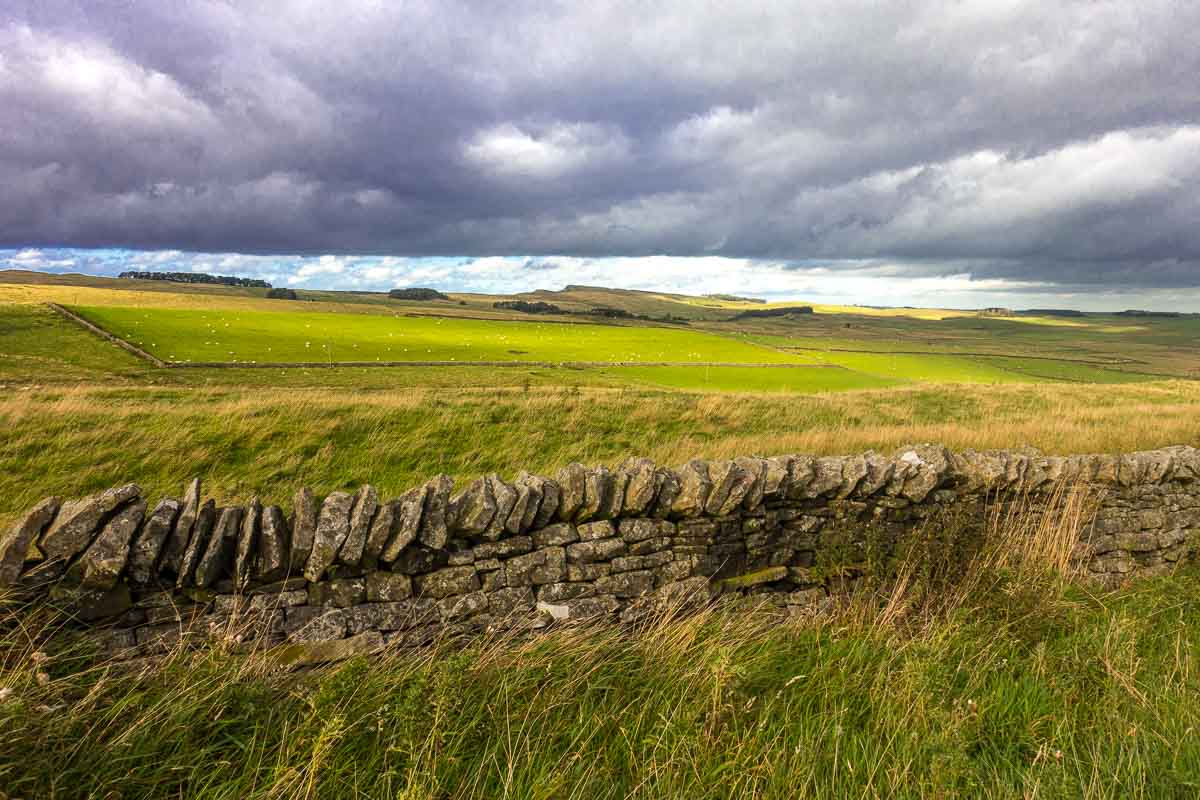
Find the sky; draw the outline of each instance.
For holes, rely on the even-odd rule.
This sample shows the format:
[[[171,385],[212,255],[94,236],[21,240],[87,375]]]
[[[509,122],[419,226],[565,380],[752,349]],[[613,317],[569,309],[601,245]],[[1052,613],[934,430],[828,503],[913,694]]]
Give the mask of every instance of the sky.
[[[378,290],[414,284],[454,290],[506,292],[580,284],[865,304],[1200,310],[1200,47],[1200,3],[1188,0],[824,2],[416,2],[280,0],[5,0],[0,18],[0,267],[109,275],[127,269],[200,271],[263,278],[279,286]]]

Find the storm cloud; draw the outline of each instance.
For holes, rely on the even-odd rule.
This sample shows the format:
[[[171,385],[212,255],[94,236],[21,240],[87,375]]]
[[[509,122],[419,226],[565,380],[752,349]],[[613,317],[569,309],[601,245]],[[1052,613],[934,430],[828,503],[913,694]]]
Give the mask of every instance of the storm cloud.
[[[504,256],[525,276],[548,263],[654,269],[644,256],[721,258],[784,277],[791,270],[935,280],[957,277],[1002,287],[1056,285],[1075,292],[1148,291],[1200,287],[1200,47],[1200,4],[1179,0],[1122,2],[734,3],[421,3],[156,0],[115,3],[10,0],[0,14],[0,245],[16,252],[65,247],[292,255],[296,266],[320,269],[320,255],[411,256]]]

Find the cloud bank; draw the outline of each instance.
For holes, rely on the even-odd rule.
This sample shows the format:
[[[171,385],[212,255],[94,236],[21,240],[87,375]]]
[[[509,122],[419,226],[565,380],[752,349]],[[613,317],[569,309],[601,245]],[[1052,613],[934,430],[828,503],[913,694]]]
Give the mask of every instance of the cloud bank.
[[[664,267],[643,257],[664,257],[707,287],[721,268],[764,285],[824,274],[845,282],[871,276],[942,288],[967,276],[973,292],[1046,286],[1057,292],[1149,296],[1200,287],[1200,53],[1200,5],[1182,0],[913,3],[822,2],[660,3],[291,2],[17,0],[0,11],[0,241],[9,260],[23,250],[128,248],[137,251],[268,254],[283,279],[376,278],[334,267],[353,254],[382,280],[385,256],[410,264],[503,256],[513,288],[524,286],[526,262],[572,264],[572,273],[611,270],[594,282],[629,285]]]

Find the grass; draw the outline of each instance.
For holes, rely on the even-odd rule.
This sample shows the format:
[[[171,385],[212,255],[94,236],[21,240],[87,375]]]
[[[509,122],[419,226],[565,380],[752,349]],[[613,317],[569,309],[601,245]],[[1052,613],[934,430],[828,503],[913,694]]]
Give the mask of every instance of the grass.
[[[802,363],[804,358],[733,339],[689,330],[619,326],[299,312],[219,311],[101,306],[72,309],[107,330],[168,361],[246,362],[405,361],[576,361]]]
[[[72,497],[134,479],[153,495],[178,494],[188,476],[201,475],[220,500],[244,500],[255,494],[283,501],[302,483],[323,492],[371,481],[390,497],[441,470],[462,480],[494,470],[511,476],[521,469],[550,474],[569,461],[615,464],[636,453],[674,466],[695,457],[719,458],[758,453],[847,453],[872,448],[889,452],[908,443],[933,441],[957,448],[1034,446],[1053,453],[1124,451],[1200,441],[1200,383],[1177,381],[1100,387],[1089,385],[916,386],[822,395],[684,393],[679,391],[583,388],[404,389],[274,388],[269,393],[253,387],[48,386],[15,390],[0,399],[0,525],[52,492]]]
[[[11,796],[280,798],[389,797],[412,798],[948,798],[1180,798],[1200,791],[1200,575],[1194,569],[1104,592],[1063,572],[1053,528],[1045,547],[1010,548],[1006,537],[941,578],[901,568],[900,579],[861,589],[847,602],[811,616],[785,619],[716,608],[689,617],[655,619],[633,628],[570,626],[529,639],[496,636],[461,644],[443,641],[424,651],[396,652],[296,674],[282,671],[268,653],[235,653],[234,637],[120,670],[79,650],[47,648],[48,614],[15,607],[0,624],[0,727],[0,783]]]
[[[695,391],[774,393],[814,393],[879,388],[897,385],[903,381],[840,368],[786,368],[772,369],[748,367],[624,367],[603,369],[603,374],[617,377],[623,381],[667,388]]]

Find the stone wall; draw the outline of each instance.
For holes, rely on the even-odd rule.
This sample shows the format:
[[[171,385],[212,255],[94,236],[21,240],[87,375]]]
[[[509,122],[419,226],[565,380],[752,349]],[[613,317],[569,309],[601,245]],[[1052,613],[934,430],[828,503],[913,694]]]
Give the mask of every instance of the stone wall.
[[[758,594],[781,609],[815,604],[902,549],[920,532],[957,525],[986,536],[1000,516],[1018,509],[1044,513],[1068,487],[1082,487],[1091,499],[1075,548],[1075,558],[1100,580],[1167,569],[1189,556],[1200,535],[1200,451],[1187,446],[1123,455],[1048,457],[1032,453],[960,452],[924,444],[892,455],[748,457],[665,469],[645,459],[631,459],[615,470],[571,464],[552,479],[522,472],[513,482],[490,475],[456,490],[450,477],[440,475],[394,499],[381,498],[372,486],[318,498],[305,488],[294,494],[288,515],[279,505],[218,506],[194,479],[181,498],[161,498],[152,506],[133,483],[78,500],[44,499],[0,539],[0,587],[58,604],[72,615],[74,624],[111,651],[134,656],[219,632],[267,644],[321,642],[357,648],[428,642],[433,636],[505,628],[538,628],[568,620],[632,617],[666,603],[706,601],[720,593]]]

